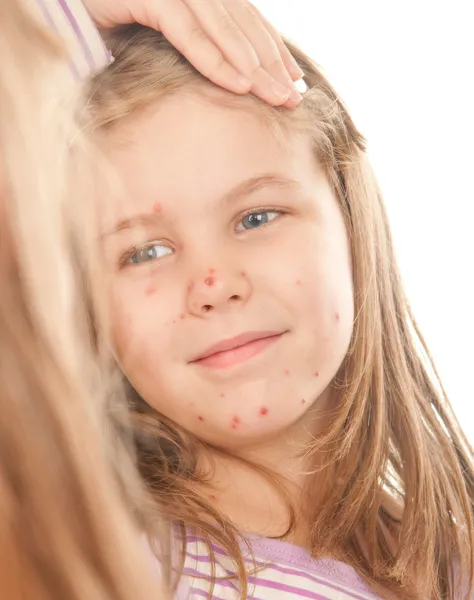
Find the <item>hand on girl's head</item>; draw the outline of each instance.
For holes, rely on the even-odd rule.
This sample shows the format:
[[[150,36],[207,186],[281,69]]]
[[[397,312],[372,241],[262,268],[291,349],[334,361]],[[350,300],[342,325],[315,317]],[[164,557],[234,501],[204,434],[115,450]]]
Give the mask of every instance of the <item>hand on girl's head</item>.
[[[167,38],[199,71],[214,83],[238,94],[250,92],[272,105],[283,105],[289,108],[296,106],[302,98],[292,82],[302,78],[303,73],[283,42],[281,36],[248,0],[209,0],[202,2],[187,0],[86,0],[85,4],[94,20],[102,27],[110,27],[135,21],[163,32]]]

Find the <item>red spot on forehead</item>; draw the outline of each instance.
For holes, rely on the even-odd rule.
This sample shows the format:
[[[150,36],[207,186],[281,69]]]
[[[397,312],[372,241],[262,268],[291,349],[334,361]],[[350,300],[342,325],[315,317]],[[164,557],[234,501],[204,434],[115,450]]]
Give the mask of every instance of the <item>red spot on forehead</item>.
[[[153,212],[157,214],[159,214],[161,213],[163,209],[162,205],[158,202],[156,202],[153,206]]]
[[[204,418],[203,417],[199,415],[198,418],[198,420],[202,422],[203,420],[204,422]]]
[[[215,282],[215,279],[213,277],[209,277],[204,280],[204,283],[209,286],[213,286]]]
[[[151,285],[150,286],[146,288],[145,293],[147,295],[151,295],[155,293],[157,288],[155,286]]]
[[[268,409],[266,407],[262,407],[260,410],[260,414],[263,415],[267,415],[268,413]]]

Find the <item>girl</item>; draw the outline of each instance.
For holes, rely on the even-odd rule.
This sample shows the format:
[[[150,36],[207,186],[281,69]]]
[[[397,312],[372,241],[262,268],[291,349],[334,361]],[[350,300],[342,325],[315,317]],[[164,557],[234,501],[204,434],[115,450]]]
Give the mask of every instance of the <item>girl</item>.
[[[365,143],[338,96],[310,58],[290,47],[305,75],[307,90],[299,107],[293,111],[268,107],[252,96],[238,97],[210,85],[160,34],[139,26],[117,31],[110,43],[116,61],[92,82],[89,126],[95,130],[120,177],[120,186],[103,187],[100,204],[102,258],[106,267],[113,340],[117,361],[127,381],[141,471],[161,513],[178,528],[184,563],[181,573],[191,581],[192,597],[239,598],[467,598],[473,577],[473,454],[453,414],[403,291],[381,194],[365,154]]]

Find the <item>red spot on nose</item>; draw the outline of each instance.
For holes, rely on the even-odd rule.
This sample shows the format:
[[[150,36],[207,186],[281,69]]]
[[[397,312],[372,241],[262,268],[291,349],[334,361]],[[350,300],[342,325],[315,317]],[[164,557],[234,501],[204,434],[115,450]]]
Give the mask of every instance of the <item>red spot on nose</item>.
[[[180,319],[184,320],[186,317],[187,316],[183,313],[181,314],[180,315]]]
[[[285,375],[289,375],[290,373],[291,372],[287,369],[285,369],[284,372]]]
[[[155,214],[159,214],[161,213],[163,209],[162,205],[158,202],[156,202],[153,206],[153,212],[157,213]]]
[[[263,415],[263,416],[268,414],[268,409],[266,407],[262,407],[260,410],[260,414]]]
[[[151,295],[156,292],[156,287],[151,285],[145,290],[145,294],[147,295]]]
[[[203,417],[199,415],[198,418],[198,420],[202,422],[203,420],[204,422],[204,418]]]
[[[213,277],[209,277],[204,280],[204,283],[209,286],[213,286],[215,282],[215,279]]]

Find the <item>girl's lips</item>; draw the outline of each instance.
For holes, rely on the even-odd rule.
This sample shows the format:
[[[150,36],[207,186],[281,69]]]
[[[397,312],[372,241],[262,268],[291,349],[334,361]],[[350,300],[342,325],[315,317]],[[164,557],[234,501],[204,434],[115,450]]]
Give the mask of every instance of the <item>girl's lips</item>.
[[[250,332],[224,341],[211,347],[200,357],[191,362],[195,364],[211,368],[226,368],[248,360],[259,354],[276,341],[283,335],[283,332]]]

